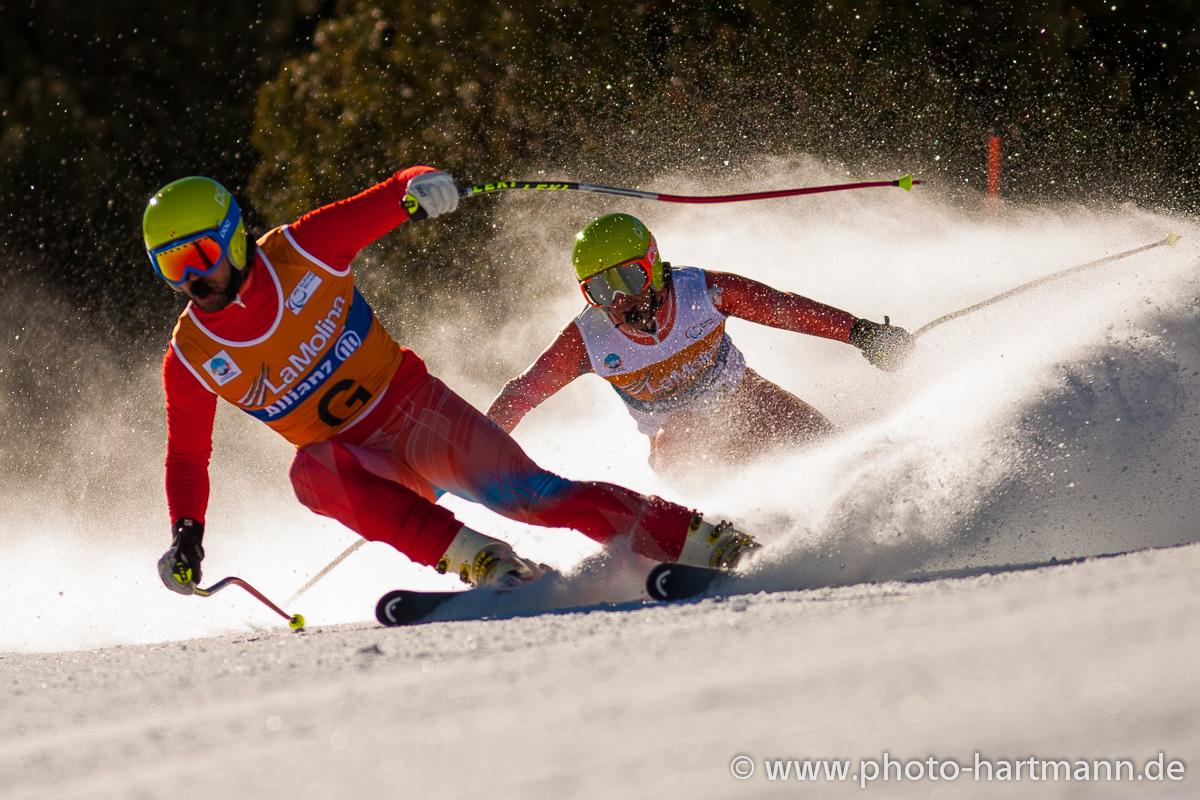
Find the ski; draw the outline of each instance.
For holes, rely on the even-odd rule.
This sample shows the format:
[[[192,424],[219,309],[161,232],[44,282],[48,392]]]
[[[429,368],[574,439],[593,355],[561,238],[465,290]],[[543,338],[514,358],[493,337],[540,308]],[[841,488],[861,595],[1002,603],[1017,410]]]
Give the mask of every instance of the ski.
[[[382,625],[390,627],[409,625],[421,622],[450,600],[463,595],[464,591],[426,591],[399,589],[384,594],[377,603],[375,612],[376,618]]]
[[[547,569],[540,577],[532,581],[514,586],[501,588],[477,588],[461,590],[440,591],[397,589],[384,594],[376,604],[376,618],[382,625],[390,627],[418,624],[429,621],[438,612],[444,610],[449,613],[440,615],[444,619],[481,619],[497,612],[497,605],[502,597],[516,594],[536,602],[539,591],[551,590],[560,577],[555,571]],[[454,609],[446,608],[453,602]],[[510,612],[513,607],[511,603],[507,607]],[[534,592],[531,599],[529,593],[530,589]]]
[[[688,599],[700,595],[710,588],[719,578],[729,576],[728,571],[713,568],[676,563],[662,563],[655,566],[648,575],[645,588],[651,598],[662,601],[671,601]]]
[[[1065,566],[1124,556],[1164,548],[1151,547],[1091,555],[1060,558],[1054,557],[1043,561],[993,564],[910,573],[846,583],[820,583],[805,585],[798,583],[789,586],[770,588],[755,585],[754,581],[742,581],[749,575],[714,568],[666,562],[657,565],[647,574],[646,593],[656,601],[674,601],[685,600],[709,593],[727,595],[750,591],[789,591],[874,584],[883,582],[922,583],[940,580],[955,580]]]

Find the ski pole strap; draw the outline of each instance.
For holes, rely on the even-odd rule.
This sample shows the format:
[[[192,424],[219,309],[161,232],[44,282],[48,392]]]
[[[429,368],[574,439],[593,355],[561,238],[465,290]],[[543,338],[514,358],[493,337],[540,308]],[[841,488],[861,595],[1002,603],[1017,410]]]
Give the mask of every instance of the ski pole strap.
[[[1180,238],[1176,233],[1168,233],[1163,239],[1129,250],[1074,266],[1022,284],[993,297],[939,317],[914,331],[913,337],[917,338],[934,328],[955,319],[990,306],[1029,290],[1083,271],[1119,260],[1163,246],[1174,246]]]
[[[414,222],[423,220],[427,218],[427,213],[425,209],[421,208],[417,199],[413,194],[406,194],[403,199],[402,204],[409,216],[409,220]],[[460,197],[463,195],[459,189]]]

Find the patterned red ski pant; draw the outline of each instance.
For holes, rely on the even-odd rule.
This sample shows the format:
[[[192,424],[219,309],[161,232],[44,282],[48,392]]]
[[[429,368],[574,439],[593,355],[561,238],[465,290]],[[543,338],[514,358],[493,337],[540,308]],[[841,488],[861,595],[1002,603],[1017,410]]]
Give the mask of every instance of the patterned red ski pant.
[[[419,564],[436,565],[461,525],[450,511],[434,503],[437,488],[479,503],[508,518],[540,526],[572,528],[603,544],[623,535],[631,536],[634,550],[654,559],[671,560],[680,553],[692,513],[687,508],[610,484],[567,480],[537,466],[510,436],[425,370],[416,354],[408,352],[382,401],[364,419],[340,437],[299,448],[289,473],[299,501],[315,512],[338,520],[368,540],[388,543]]]

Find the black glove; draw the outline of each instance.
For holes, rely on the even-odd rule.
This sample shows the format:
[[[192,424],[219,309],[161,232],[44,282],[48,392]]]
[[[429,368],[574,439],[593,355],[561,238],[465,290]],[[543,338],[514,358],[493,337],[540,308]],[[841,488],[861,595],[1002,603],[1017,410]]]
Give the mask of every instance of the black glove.
[[[883,325],[866,319],[858,319],[853,325],[849,342],[860,349],[863,355],[871,364],[884,371],[894,371],[900,368],[914,347],[914,337],[901,327],[891,325],[889,317],[885,316]]]
[[[178,593],[188,595],[193,594],[201,578],[201,564],[204,554],[201,544],[204,528],[203,523],[187,518],[180,518],[172,528],[173,544],[158,561],[158,568],[160,577],[166,587]]]

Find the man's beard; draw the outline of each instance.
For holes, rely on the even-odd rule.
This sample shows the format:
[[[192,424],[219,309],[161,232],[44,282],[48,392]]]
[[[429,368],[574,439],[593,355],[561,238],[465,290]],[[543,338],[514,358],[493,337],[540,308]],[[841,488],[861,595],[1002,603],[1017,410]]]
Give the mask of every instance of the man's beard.
[[[658,326],[655,311],[652,305],[648,307],[638,306],[626,312],[624,316],[624,323],[631,328],[642,331],[649,334],[656,334]]]
[[[220,311],[236,300],[245,279],[245,270],[231,269],[228,283],[224,290],[218,290],[204,278],[194,282],[187,288],[187,295],[204,310],[210,312]]]
[[[657,291],[652,290],[646,302],[642,302],[626,311],[622,316],[622,323],[632,329],[651,335],[656,335],[658,330],[657,313],[662,304],[662,299]]]
[[[213,310],[223,309],[236,299],[238,291],[238,282],[232,278],[224,291],[219,291],[205,281],[198,281],[189,286],[189,292],[193,300],[197,301],[202,307],[208,306]]]

